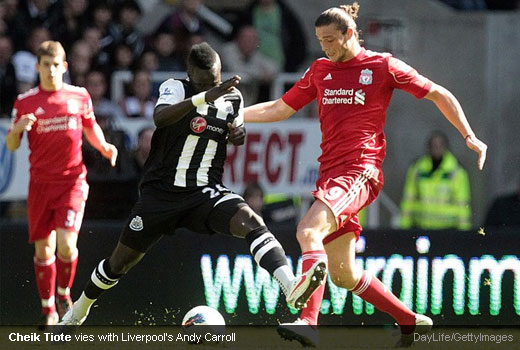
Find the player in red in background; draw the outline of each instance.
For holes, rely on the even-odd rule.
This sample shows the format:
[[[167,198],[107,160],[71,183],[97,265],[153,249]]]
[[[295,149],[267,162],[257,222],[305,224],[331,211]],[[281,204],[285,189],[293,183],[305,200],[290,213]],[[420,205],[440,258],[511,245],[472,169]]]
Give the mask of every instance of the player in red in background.
[[[401,89],[419,98],[426,98],[432,101],[442,113],[457,129],[465,140],[467,147],[478,153],[478,168],[482,169],[485,161],[487,146],[476,137],[469,124],[457,99],[446,89],[421,76],[410,66],[386,53],[371,52],[361,46],[355,20],[360,6],[355,4],[330,8],[322,13],[315,22],[315,32],[322,49],[327,57],[317,59],[298,82],[278,100],[258,104],[245,108],[245,120],[249,122],[273,122],[287,119],[303,106],[316,99],[318,103],[322,135],[319,178],[313,195],[316,200],[298,225],[297,237],[302,250],[304,271],[315,259],[328,257],[329,271],[332,283],[351,291],[380,310],[389,314],[400,324],[402,336],[399,345],[410,345],[413,340],[412,333],[429,331],[433,322],[429,317],[416,314],[409,309],[374,276],[370,275],[355,265],[355,244],[362,229],[357,216],[358,212],[374,200],[383,186],[382,163],[385,156],[385,143],[384,128],[386,111],[394,89]],[[316,326],[324,290],[324,285],[313,294],[297,321],[291,324],[282,324],[278,329],[282,336],[300,341],[303,345],[313,345],[319,341]]]
[[[10,129],[6,139],[8,149],[14,151],[19,148],[23,132],[27,130],[30,152],[30,178],[28,204],[29,241],[35,245],[34,265],[37,285],[42,304],[44,325],[52,325],[58,322],[58,315],[55,304],[56,279],[57,279],[57,306],[61,317],[71,306],[70,292],[76,269],[78,259],[77,240],[88,192],[88,185],[86,181],[86,170],[82,158],[82,131],[90,143],[115,166],[117,151],[115,146],[106,142],[102,130],[96,122],[93,112],[91,99],[86,89],[69,85],[63,82],[63,75],[67,69],[65,51],[59,42],[47,41],[42,43],[37,52],[37,69],[39,73],[40,85],[18,96],[14,104]],[[56,246],[58,252],[55,258]]]

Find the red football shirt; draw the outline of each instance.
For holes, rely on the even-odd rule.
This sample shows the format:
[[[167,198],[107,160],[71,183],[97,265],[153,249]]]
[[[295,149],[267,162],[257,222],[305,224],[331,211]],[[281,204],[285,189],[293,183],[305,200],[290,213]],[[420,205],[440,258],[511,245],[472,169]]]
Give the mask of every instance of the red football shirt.
[[[320,163],[320,177],[326,173],[328,177],[339,176],[345,168],[352,164],[373,164],[380,166],[386,154],[386,145],[384,130],[387,109],[394,89],[398,88],[410,93],[419,98],[424,97],[430,90],[432,83],[408,65],[388,54],[373,52],[363,49],[357,56],[345,62],[333,62],[326,58],[317,59],[299,81],[282,97],[283,101],[295,110],[299,110],[314,99],[318,101],[322,140],[321,144],[322,154],[318,159]]]
[[[91,99],[86,89],[65,84],[59,91],[45,91],[39,86],[19,95],[13,106],[13,126],[23,114],[33,113],[37,119],[28,133],[29,148],[31,152],[29,156],[31,181],[56,181],[75,178],[86,173],[82,158],[82,133],[83,127],[92,127],[95,123],[95,119]]]

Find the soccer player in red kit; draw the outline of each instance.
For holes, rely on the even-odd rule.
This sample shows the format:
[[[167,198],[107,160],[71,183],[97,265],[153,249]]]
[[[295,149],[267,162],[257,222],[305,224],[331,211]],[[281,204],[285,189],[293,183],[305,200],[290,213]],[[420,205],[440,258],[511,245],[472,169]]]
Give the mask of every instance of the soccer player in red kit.
[[[313,100],[317,100],[322,134],[319,178],[313,195],[316,199],[299,224],[297,230],[297,237],[302,251],[304,272],[318,258],[328,258],[328,268],[332,282],[350,291],[393,317],[401,327],[401,346],[413,342],[412,332],[428,332],[433,322],[429,317],[417,314],[410,310],[375,277],[355,265],[355,244],[362,230],[357,215],[360,210],[375,200],[383,185],[382,165],[386,144],[384,130],[386,111],[394,89],[401,89],[419,98],[430,99],[463,137],[468,148],[478,153],[478,168],[482,169],[485,161],[487,146],[476,137],[470,126],[458,101],[449,91],[417,73],[413,68],[389,54],[369,51],[361,46],[356,24],[359,5],[355,4],[330,8],[323,12],[315,22],[315,34],[327,58],[317,59],[294,86],[279,99],[251,106],[245,109],[245,120],[249,122],[273,122],[287,119],[298,110]],[[323,285],[312,296],[297,321],[291,324],[282,324],[278,329],[282,336],[300,341],[303,345],[313,345],[319,341],[316,325],[324,290]]]
[[[86,170],[82,158],[82,134],[114,166],[117,158],[117,148],[106,142],[102,131],[94,117],[91,99],[86,89],[63,83],[63,75],[67,69],[65,52],[60,42],[44,41],[37,51],[37,69],[39,73],[40,85],[18,96],[14,104],[10,129],[6,139],[8,149],[14,151],[20,146],[22,134],[27,131],[30,153],[30,179],[28,201],[29,241],[35,245],[34,265],[37,285],[42,304],[43,324],[48,325],[56,324],[59,316],[56,310],[56,306],[61,317],[71,306],[70,291],[78,262],[77,237],[82,221],[84,207],[88,192],[88,185],[86,181]],[[57,301],[55,304],[56,279],[57,281]],[[54,256],[57,248],[57,260]]]

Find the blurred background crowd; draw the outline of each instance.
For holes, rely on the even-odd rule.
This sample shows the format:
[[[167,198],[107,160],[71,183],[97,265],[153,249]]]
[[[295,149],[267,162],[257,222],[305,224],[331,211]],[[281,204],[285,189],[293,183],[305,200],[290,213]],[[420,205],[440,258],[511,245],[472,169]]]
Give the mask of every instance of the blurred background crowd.
[[[65,47],[69,69],[66,75],[66,82],[87,88],[92,98],[96,116],[108,140],[120,149],[120,157],[117,168],[111,169],[90,146],[84,145],[85,162],[89,170],[90,196],[85,214],[86,218],[120,219],[126,217],[138,194],[137,185],[141,170],[150,148],[150,140],[154,130],[152,119],[159,84],[168,78],[184,72],[187,53],[193,44],[208,41],[220,53],[224,71],[238,73],[243,77],[240,86],[246,105],[269,100],[273,80],[281,73],[302,72],[316,55],[307,48],[314,38],[307,35],[300,17],[282,0],[247,0],[225,1],[180,0],[0,0],[0,118],[9,118],[16,95],[38,84],[38,76],[35,68],[37,47],[45,40],[59,40]],[[264,215],[294,224],[299,214],[300,199],[272,194],[264,196],[261,185],[254,183],[245,196],[264,202],[268,209]],[[459,11],[518,11],[520,0],[437,0]],[[410,170],[403,196],[404,229],[413,225],[412,212],[418,205],[411,202],[417,195]],[[0,209],[0,217],[24,217],[24,202],[2,202]],[[129,136],[120,126],[131,120],[142,120],[136,137]],[[469,227],[468,210],[459,210],[465,215],[455,227],[465,229]],[[120,93],[113,84],[118,73],[125,83]],[[312,105],[302,118],[316,118],[317,114]],[[425,172],[432,174],[439,168],[440,161],[433,161],[433,167]],[[469,193],[460,195],[460,201],[469,201]],[[457,181],[468,181],[467,176]],[[520,200],[517,193],[516,203]]]

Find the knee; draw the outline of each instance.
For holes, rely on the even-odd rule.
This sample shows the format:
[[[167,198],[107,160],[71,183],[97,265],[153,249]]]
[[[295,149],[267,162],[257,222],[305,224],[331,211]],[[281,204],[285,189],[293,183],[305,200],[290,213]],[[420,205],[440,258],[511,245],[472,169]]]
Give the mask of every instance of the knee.
[[[245,237],[251,232],[261,227],[265,227],[265,223],[261,217],[255,213],[248,207],[241,207],[233,217],[230,222],[230,232],[233,236],[240,237]]]
[[[70,259],[77,254],[77,249],[75,245],[59,245],[58,248],[57,247],[59,257],[63,258],[64,259]]]
[[[301,225],[298,225],[296,236],[297,239],[301,247],[302,246],[307,246],[314,243],[320,243],[322,240],[322,236],[319,231],[312,228],[306,228]]]
[[[359,280],[355,269],[348,267],[344,266],[340,266],[331,268],[329,265],[329,272],[331,280],[336,286],[349,290],[353,290],[357,284]]]
[[[135,264],[134,264],[130,262],[124,262],[120,260],[116,259],[112,260],[111,258],[109,261],[110,271],[112,274],[119,275],[123,275],[127,273]]]
[[[40,245],[35,247],[35,254],[36,258],[40,261],[46,261],[52,258],[55,254],[55,247],[48,245]]]
[[[111,270],[112,274],[119,275],[123,275],[125,274],[133,267],[138,263],[139,259],[135,260],[133,259],[123,258],[115,256],[111,256],[109,260],[110,272]]]

